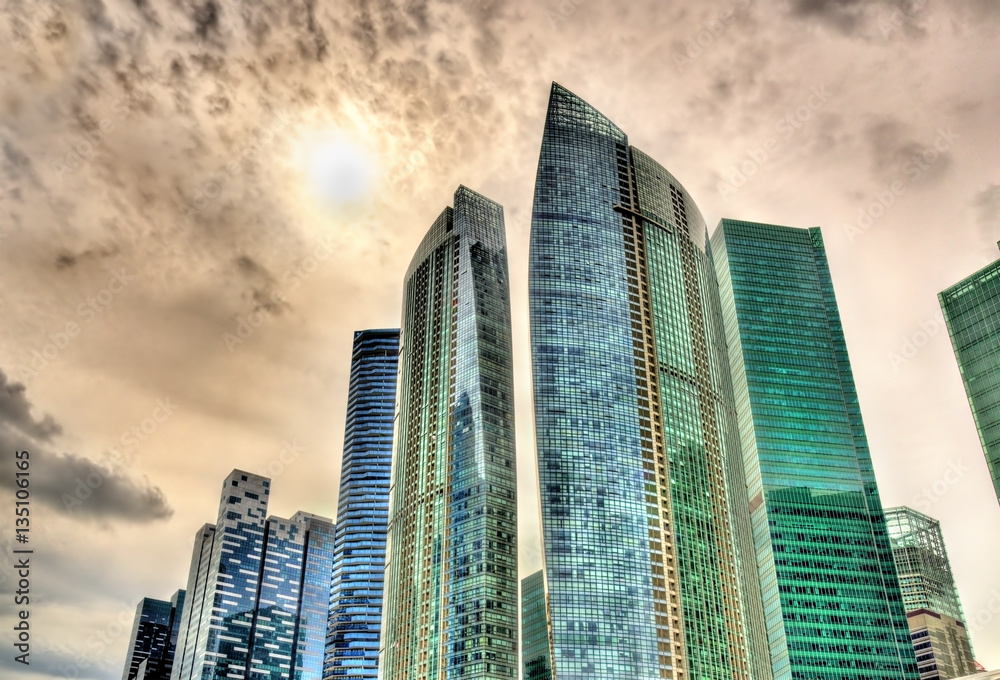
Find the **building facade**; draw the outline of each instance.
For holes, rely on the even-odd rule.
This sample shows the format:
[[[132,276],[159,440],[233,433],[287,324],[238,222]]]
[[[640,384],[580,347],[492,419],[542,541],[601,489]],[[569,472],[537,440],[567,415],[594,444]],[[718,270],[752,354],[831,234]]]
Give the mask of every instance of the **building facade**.
[[[751,520],[775,680],[915,680],[917,673],[900,590],[820,229],[805,230],[724,219],[712,237],[712,251],[719,279],[743,451]]]
[[[552,84],[535,187],[530,247],[529,292],[535,420],[546,588],[551,616],[553,675],[561,680],[596,678],[731,680],[770,678],[759,585],[751,570],[741,580],[739,566],[753,561],[748,505],[741,466],[726,466],[728,456],[739,460],[739,443],[720,306],[704,220],[685,188],[655,160],[629,145],[627,136],[605,116],[558,84]]]
[[[939,299],[985,455],[998,501],[1000,501],[1000,259],[939,294]]]
[[[521,580],[521,626],[522,676],[523,680],[551,680],[550,645],[548,607],[544,584],[544,571],[539,571]]]
[[[335,552],[324,677],[352,680],[377,678],[389,497],[393,430],[399,345],[399,329],[357,331],[354,336],[336,529]]]
[[[270,479],[235,469],[224,481],[217,524],[203,526],[196,535],[173,671],[172,680],[319,680],[322,676],[332,568],[334,531],[331,521],[301,511],[289,519],[266,516],[270,485]]]
[[[179,630],[185,594],[185,590],[178,590],[168,602],[149,598],[144,598],[138,603],[123,673],[122,680],[170,680]]]
[[[502,679],[518,677],[517,631],[518,627],[516,486],[509,283],[502,206],[462,186],[454,195],[454,208],[447,207],[435,221],[416,251],[404,280],[397,418],[392,468],[385,590],[379,672],[384,680]]]
[[[907,617],[921,680],[947,680],[960,677],[975,672],[976,667],[967,630],[963,622],[952,617],[924,609],[918,609],[907,613]]]
[[[975,672],[975,666],[970,639],[948,558],[939,521],[907,507],[897,507],[886,509],[887,525],[920,674],[921,680],[945,680]]]

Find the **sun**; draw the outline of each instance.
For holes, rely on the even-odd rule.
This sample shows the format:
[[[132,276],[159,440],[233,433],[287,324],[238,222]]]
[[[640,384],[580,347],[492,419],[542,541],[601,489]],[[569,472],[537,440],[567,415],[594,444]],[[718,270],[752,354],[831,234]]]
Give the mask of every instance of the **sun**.
[[[345,135],[332,134],[310,141],[306,149],[307,175],[311,190],[322,203],[332,208],[348,208],[365,200],[370,194],[375,173],[375,166],[370,154],[365,148]]]

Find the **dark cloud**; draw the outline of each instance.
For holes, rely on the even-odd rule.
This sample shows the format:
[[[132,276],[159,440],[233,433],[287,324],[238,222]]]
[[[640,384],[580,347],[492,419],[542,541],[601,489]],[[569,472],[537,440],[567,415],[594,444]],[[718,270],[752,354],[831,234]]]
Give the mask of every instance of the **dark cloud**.
[[[37,420],[32,414],[32,405],[26,397],[24,384],[9,382],[4,372],[0,370],[0,450],[8,452],[26,450],[30,453],[30,487],[32,499],[71,516],[102,521],[115,520],[141,523],[169,518],[173,512],[160,489],[132,479],[119,466],[121,462],[110,459],[102,465],[87,458],[69,453],[57,454],[50,450],[55,437],[63,432],[61,427],[49,414]],[[15,490],[14,465],[7,465],[0,472],[0,487]]]
[[[866,130],[866,139],[869,145],[873,170],[880,181],[891,182],[897,180],[905,182],[933,182],[942,179],[950,168],[952,159],[950,149],[955,140],[943,127],[928,135],[925,141],[917,141],[910,136],[907,126],[896,120],[882,120],[869,126]]]

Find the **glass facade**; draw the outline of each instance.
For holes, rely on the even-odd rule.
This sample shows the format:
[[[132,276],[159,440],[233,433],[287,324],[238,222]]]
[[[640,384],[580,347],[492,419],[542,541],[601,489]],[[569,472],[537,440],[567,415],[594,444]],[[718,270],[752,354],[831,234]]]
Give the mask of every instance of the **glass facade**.
[[[895,507],[886,510],[887,526],[906,611],[927,609],[961,620],[965,620],[947,555],[939,521],[907,507]]]
[[[985,454],[998,500],[1000,502],[1000,259],[939,294],[940,302]]]
[[[392,472],[387,553],[385,607],[383,611],[379,677],[388,680],[515,678],[518,674],[517,529],[512,363],[508,274],[502,206],[462,186],[455,193],[454,208],[445,208],[421,242],[404,279],[398,406]]]
[[[918,677],[901,596],[820,229],[805,229],[723,220],[712,239],[732,368],[753,532],[775,680],[913,680]]]
[[[943,680],[971,673],[975,670],[969,635],[964,623],[964,617],[945,547],[940,522],[908,507],[887,508],[886,517],[888,530],[918,664],[921,680]]]
[[[770,678],[759,584],[755,578],[739,579],[738,565],[753,559],[743,469],[727,470],[726,459],[740,455],[717,284],[707,247],[705,223],[688,193],[665,168],[629,145],[626,135],[602,114],[556,83],[552,86],[535,187],[530,250],[529,291],[535,417],[546,587],[551,618],[553,674],[561,680],[596,677],[717,679]]]
[[[169,680],[171,674],[185,595],[185,590],[178,590],[168,602],[149,598],[142,599],[137,607],[126,660],[121,680]]]
[[[359,330],[354,337],[336,530],[336,542],[324,677],[357,680],[377,677],[389,496],[393,429],[399,345],[399,330]]]
[[[172,679],[177,680],[320,680],[327,627],[335,529],[329,520],[300,512],[289,519],[275,517],[265,518],[271,480],[235,469],[224,482],[218,524],[203,526],[196,538]]]
[[[521,580],[521,628],[523,669],[522,676],[523,680],[551,680],[550,645],[548,622],[547,600],[544,585],[544,575],[541,570]]]

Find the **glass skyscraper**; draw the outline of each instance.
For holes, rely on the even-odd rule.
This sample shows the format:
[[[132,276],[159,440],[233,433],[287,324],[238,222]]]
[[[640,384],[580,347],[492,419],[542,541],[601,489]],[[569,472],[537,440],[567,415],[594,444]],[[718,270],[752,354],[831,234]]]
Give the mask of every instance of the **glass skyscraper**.
[[[521,626],[523,671],[522,680],[551,680],[550,643],[548,624],[547,602],[544,585],[544,575],[541,570],[521,580]]]
[[[775,680],[914,680],[918,677],[901,595],[820,229],[805,229],[723,220],[713,236],[712,247],[719,279],[743,449],[751,519]]]
[[[178,590],[168,602],[144,597],[137,606],[133,627],[123,673],[122,680],[170,680],[179,630],[185,594],[185,590]]]
[[[518,675],[517,525],[512,363],[508,271],[502,208],[498,204],[462,186],[454,195],[454,208],[447,207],[434,222],[415,253],[404,279],[398,406],[393,461],[379,677],[388,680],[452,679],[475,680],[514,678]]]
[[[551,617],[553,675],[561,680],[601,678],[722,680],[770,678],[759,584],[753,576],[740,580],[739,564],[753,564],[748,509],[741,466],[726,466],[727,458],[739,459],[739,444],[719,299],[704,220],[684,186],[653,159],[628,144],[627,136],[605,116],[558,84],[552,84],[535,187],[530,248],[529,292],[535,419],[546,589]]]
[[[356,680],[377,678],[384,571],[399,340],[399,329],[357,331],[354,336],[336,529],[336,540],[324,677]]]
[[[317,680],[321,679],[327,623],[333,556],[333,524],[328,520],[299,511],[290,519],[266,516],[270,479],[235,469],[224,482],[217,525],[205,525],[196,536],[173,672],[172,680]]]
[[[998,500],[1000,502],[1000,259],[939,294],[940,302],[985,454]]]
[[[887,525],[920,674],[921,680],[942,680],[959,677],[975,671],[970,639],[948,558],[939,521],[907,507],[897,507],[886,510]]]

